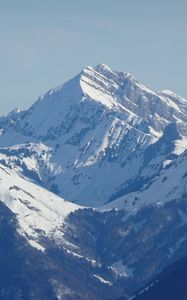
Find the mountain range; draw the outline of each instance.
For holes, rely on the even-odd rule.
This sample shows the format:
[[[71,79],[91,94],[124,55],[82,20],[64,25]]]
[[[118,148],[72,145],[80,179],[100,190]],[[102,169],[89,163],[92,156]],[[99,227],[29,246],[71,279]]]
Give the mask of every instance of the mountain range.
[[[4,249],[0,253],[1,265],[8,277],[0,286],[0,299],[57,299],[62,300],[89,299],[129,299],[168,268],[187,255],[187,100],[168,90],[155,92],[146,87],[129,73],[112,70],[103,63],[95,67],[86,67],[76,76],[64,84],[48,91],[43,95],[27,110],[14,110],[8,114],[0,117],[0,215],[2,244],[9,250],[8,255]],[[13,262],[18,266],[14,276],[9,272]],[[41,285],[37,275],[41,274]],[[4,264],[6,255],[8,263]]]

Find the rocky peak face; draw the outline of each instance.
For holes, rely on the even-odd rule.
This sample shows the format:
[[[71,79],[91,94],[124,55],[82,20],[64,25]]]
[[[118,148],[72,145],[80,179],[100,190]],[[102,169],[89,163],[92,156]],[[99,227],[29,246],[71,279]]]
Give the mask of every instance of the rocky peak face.
[[[39,97],[38,101],[28,110],[20,115],[20,112],[17,113],[18,123],[16,126],[16,130],[21,132],[25,135],[30,135],[41,138],[41,137],[51,139],[50,135],[51,131],[57,131],[67,126],[65,123],[73,121],[71,119],[72,112],[75,111],[75,119],[84,114],[94,115],[97,109],[108,117],[108,115],[114,115],[121,120],[131,125],[135,126],[141,123],[147,123],[147,129],[150,125],[156,132],[162,132],[165,126],[170,122],[174,122],[183,123],[187,121],[186,112],[186,104],[185,100],[171,92],[165,91],[157,93],[150,90],[128,73],[111,70],[108,66],[101,64],[95,67],[86,67],[76,76],[64,84],[56,88],[50,90],[45,94]],[[63,130],[60,131],[63,135]]]
[[[6,165],[16,166],[18,172],[40,184],[64,197],[85,205],[98,206],[109,201],[119,195],[131,191],[135,181],[142,173],[144,177],[143,183],[156,174],[160,168],[159,164],[168,158],[185,150],[187,145],[186,134],[187,107],[185,100],[169,91],[157,93],[150,90],[128,73],[113,70],[103,64],[92,67],[86,67],[76,76],[64,84],[49,91],[43,95],[27,111],[15,113],[0,119],[1,134],[0,138],[1,152],[0,159]],[[153,167],[153,160],[155,156],[160,158],[159,163]],[[15,145],[21,149],[18,156],[15,155]],[[24,157],[25,151],[30,153],[30,160]],[[41,157],[33,149],[41,149]],[[163,145],[170,141],[168,147]],[[149,166],[144,163],[149,161]]]

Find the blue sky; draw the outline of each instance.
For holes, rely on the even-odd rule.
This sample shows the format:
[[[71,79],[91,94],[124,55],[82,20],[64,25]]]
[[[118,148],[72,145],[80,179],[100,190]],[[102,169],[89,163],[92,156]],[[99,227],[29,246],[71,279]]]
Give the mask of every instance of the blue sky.
[[[117,70],[122,70],[131,73],[146,85],[155,90],[170,89],[187,98],[186,72],[187,68],[187,0],[97,0],[93,1],[85,0],[31,0],[0,0],[0,65],[1,99],[0,114],[6,113],[16,107],[27,108],[43,93],[50,88],[62,83],[76,74],[86,65],[96,65],[102,62]]]

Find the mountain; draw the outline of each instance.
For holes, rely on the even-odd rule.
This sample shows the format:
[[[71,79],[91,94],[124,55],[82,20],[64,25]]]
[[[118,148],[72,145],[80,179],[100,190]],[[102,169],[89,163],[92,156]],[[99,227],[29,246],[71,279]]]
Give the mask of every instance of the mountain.
[[[0,196],[2,211],[2,218],[8,216],[7,224],[2,232],[8,232],[15,237],[15,246],[21,243],[23,247],[13,246],[14,251],[10,250],[8,267],[12,264],[11,253],[20,264],[11,285],[7,282],[0,285],[0,293],[2,299],[41,299],[43,294],[43,299],[74,300],[104,299],[108,300],[133,297],[136,291],[141,289],[158,276],[166,268],[187,255],[187,188],[187,101],[169,90],[154,93],[128,73],[111,70],[108,66],[101,64],[95,67],[87,67],[67,83],[49,91],[38,99],[28,110],[22,111],[17,109],[0,118]],[[40,274],[43,279],[42,286],[37,285],[38,276],[32,285],[33,272]],[[25,270],[26,277],[20,277],[20,268]],[[3,257],[7,255],[3,252],[0,267],[4,266]],[[4,295],[4,285],[9,296]],[[30,262],[27,267],[27,255]],[[23,256],[23,261],[18,258]]]
[[[57,299],[89,299],[116,299],[123,295],[129,296],[157,275],[160,271],[185,255],[187,250],[187,241],[186,237],[187,223],[186,219],[187,205],[185,190],[186,186],[186,151],[182,160],[178,158],[174,167],[176,174],[180,174],[180,180],[181,194],[177,193],[165,201],[165,190],[160,194],[160,203],[150,201],[137,208],[137,204],[132,204],[132,209],[127,211],[128,205],[122,209],[103,207],[96,209],[81,207],[65,201],[44,189],[20,177],[13,171],[2,165],[0,169],[1,187],[1,200],[11,211],[16,216],[17,224],[13,229],[27,244],[26,248],[36,249],[35,257],[40,267],[37,272],[47,275],[46,285],[48,281],[56,283],[50,288],[54,295],[60,294]],[[49,270],[40,265],[45,261],[51,265]],[[19,277],[18,282],[21,287],[20,293],[24,293],[23,283]],[[172,182],[168,174],[169,188],[173,190]],[[51,267],[54,272],[58,271],[58,278],[54,277]],[[37,295],[35,299],[41,299]],[[164,171],[169,171],[170,167]]]
[[[144,154],[146,149],[160,139],[166,127],[172,123],[176,124],[178,133],[172,142],[174,147],[162,158],[166,160],[174,154],[178,155],[187,148],[187,125],[187,111],[186,100],[168,91],[157,93],[153,92],[144,86],[128,73],[114,71],[102,64],[93,68],[88,66],[79,74],[63,85],[51,90],[39,98],[37,102],[29,109],[25,111],[15,111],[0,119],[1,134],[0,139],[0,162],[8,166],[12,166],[18,173],[23,175],[62,197],[78,204],[95,207],[99,206],[118,197],[119,196],[135,189],[134,178],[138,178],[145,166]],[[152,172],[151,177],[155,176],[159,170],[148,170],[146,165],[147,175]],[[138,189],[141,185],[142,181],[136,184]]]
[[[151,205],[162,205],[167,202],[179,199],[179,201],[181,197],[186,197],[187,191],[187,155],[187,150],[172,161],[165,161],[166,166],[163,170],[162,168],[157,175],[149,181],[147,182],[137,191],[129,193],[119,198],[104,206],[105,209],[113,209],[111,208],[125,209],[127,212],[132,213],[132,210],[137,212],[140,208]],[[157,156],[155,158],[156,162],[158,162]]]

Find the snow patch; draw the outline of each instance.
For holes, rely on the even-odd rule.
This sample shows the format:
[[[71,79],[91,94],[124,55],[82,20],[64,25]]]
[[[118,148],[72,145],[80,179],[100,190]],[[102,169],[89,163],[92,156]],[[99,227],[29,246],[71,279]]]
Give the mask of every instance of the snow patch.
[[[111,282],[96,274],[93,274],[93,278],[94,277],[104,284],[111,286],[112,286],[112,282]]]

